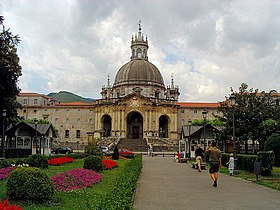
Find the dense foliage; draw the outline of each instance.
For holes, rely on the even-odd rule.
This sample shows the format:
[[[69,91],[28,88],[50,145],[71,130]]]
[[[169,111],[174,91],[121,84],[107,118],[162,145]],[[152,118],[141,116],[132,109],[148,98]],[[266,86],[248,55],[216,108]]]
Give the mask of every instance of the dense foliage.
[[[89,155],[91,156],[87,156],[84,160],[84,163],[83,168],[86,169],[90,169],[94,171],[98,172],[102,170],[102,160],[99,156]]]
[[[276,132],[280,129],[280,125],[279,121],[280,117],[280,112],[279,99],[276,94],[276,91],[271,91],[268,93],[263,92],[259,92],[258,90],[249,89],[247,84],[244,83],[240,85],[239,92],[233,92],[236,97],[236,104],[233,106],[230,105],[228,100],[223,103],[219,109],[223,114],[223,116],[218,118],[222,121],[226,122],[226,127],[225,134],[228,135],[227,139],[231,139],[231,136],[233,132],[233,112],[234,110],[235,126],[236,136],[238,141],[242,144],[246,144],[245,145],[246,154],[248,151],[248,141],[249,139],[253,140],[253,153],[254,151],[254,144],[257,140],[260,145],[260,150],[263,150],[265,142],[270,135]]]
[[[27,161],[26,161],[28,165],[32,167],[43,168],[48,168],[48,158],[44,155],[36,154],[31,155],[28,159],[27,157]]]
[[[275,156],[274,161],[274,166],[280,167],[280,135],[275,133],[276,134],[272,134],[265,143],[265,150],[268,151],[273,151]]]
[[[37,168],[29,167],[20,167],[18,168],[12,172],[7,181],[7,194],[11,199],[15,200],[20,199],[29,201],[46,200],[50,199],[53,195],[54,191],[54,187],[52,182],[45,172]]]
[[[4,20],[3,16],[0,16],[0,23],[3,27],[0,33],[0,102],[1,100],[0,107],[0,112],[5,109],[7,114],[7,118],[12,119],[12,117],[16,117],[16,111],[20,106],[15,97],[19,94],[20,90],[18,86],[18,79],[22,74],[22,69],[19,62],[20,60],[17,54],[17,50],[16,46],[18,45],[20,41],[18,36],[14,36],[10,31],[11,30],[6,30],[3,24],[3,20]],[[1,113],[0,117],[2,117]]]

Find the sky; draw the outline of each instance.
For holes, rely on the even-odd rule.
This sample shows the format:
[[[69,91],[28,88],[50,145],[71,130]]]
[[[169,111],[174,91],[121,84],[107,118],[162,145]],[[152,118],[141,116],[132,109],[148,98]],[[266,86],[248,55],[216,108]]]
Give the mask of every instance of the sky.
[[[0,13],[5,19],[4,24],[6,29],[10,28],[14,35],[19,35],[21,39],[18,49],[23,74],[19,79],[19,87],[22,92],[34,92],[42,94],[47,94],[53,92],[68,91],[84,97],[99,99],[102,85],[107,85],[107,74],[113,86],[115,76],[122,65],[130,61],[131,51],[130,47],[132,35],[138,32],[138,24],[140,19],[143,34],[148,37],[149,45],[148,56],[150,62],[157,66],[163,77],[166,86],[171,84],[171,75],[174,75],[174,83],[179,86],[180,93],[179,102],[216,102],[224,100],[231,92],[231,86],[236,92],[242,83],[248,84],[249,88],[257,89],[261,91],[280,90],[280,0],[234,0],[230,1],[220,0],[202,0],[198,1],[190,0],[144,0],[138,1],[124,0],[0,0]]]

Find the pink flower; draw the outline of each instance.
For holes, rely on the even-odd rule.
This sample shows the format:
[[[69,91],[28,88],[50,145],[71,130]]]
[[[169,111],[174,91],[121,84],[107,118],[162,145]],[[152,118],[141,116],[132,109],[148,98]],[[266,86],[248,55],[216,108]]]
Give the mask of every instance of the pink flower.
[[[16,168],[11,166],[9,167],[8,167],[0,169],[0,180],[8,178],[11,173],[11,172]]]
[[[102,175],[95,172],[91,170],[80,168],[76,168],[74,169],[64,173],[60,173],[56,175],[51,177],[52,180],[54,184],[55,189],[61,191],[66,191],[77,190],[83,188],[91,187],[95,183],[101,182],[102,180]]]

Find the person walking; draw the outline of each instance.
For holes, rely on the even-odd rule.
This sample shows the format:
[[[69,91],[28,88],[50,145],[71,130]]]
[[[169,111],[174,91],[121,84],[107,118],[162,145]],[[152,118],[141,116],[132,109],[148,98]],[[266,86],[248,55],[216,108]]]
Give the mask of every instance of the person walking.
[[[198,169],[198,172],[201,172],[201,168],[202,160],[204,156],[204,150],[200,147],[200,143],[199,145],[198,143],[197,148],[195,151],[195,155]]]
[[[234,167],[234,160],[233,153],[231,153],[230,156],[229,161],[225,164],[228,165],[229,175],[232,176],[233,175]]]
[[[213,181],[213,186],[216,187],[217,187],[218,179],[218,175],[219,169],[222,165],[222,161],[221,159],[222,157],[221,152],[217,147],[216,142],[212,142],[211,145],[212,146],[207,147],[206,151],[209,155],[210,166],[209,170],[210,176]]]

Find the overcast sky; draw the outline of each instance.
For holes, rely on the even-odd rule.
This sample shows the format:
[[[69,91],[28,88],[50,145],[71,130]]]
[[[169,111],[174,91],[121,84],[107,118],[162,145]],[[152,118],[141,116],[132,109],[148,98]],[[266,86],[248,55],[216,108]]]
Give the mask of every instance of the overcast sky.
[[[13,34],[19,34],[22,40],[18,47],[18,53],[23,71],[23,75],[19,80],[19,86],[23,92],[34,92],[46,94],[63,90],[72,92],[85,97],[100,98],[101,86],[107,83],[107,73],[110,77],[111,84],[114,83],[115,75],[122,65],[130,61],[130,48],[131,38],[138,30],[138,23],[141,19],[143,34],[148,36],[149,46],[148,54],[150,62],[157,66],[161,72],[164,79],[165,85],[170,85],[172,73],[175,83],[180,89],[180,96],[179,101],[212,102],[224,100],[230,93],[230,87],[237,91],[243,81],[248,84],[250,88],[267,91],[272,90],[280,91],[280,0],[251,0],[229,1],[161,0],[143,0],[139,1],[125,0],[24,0],[0,0],[0,13],[5,19],[4,24],[6,28],[10,28]]]

